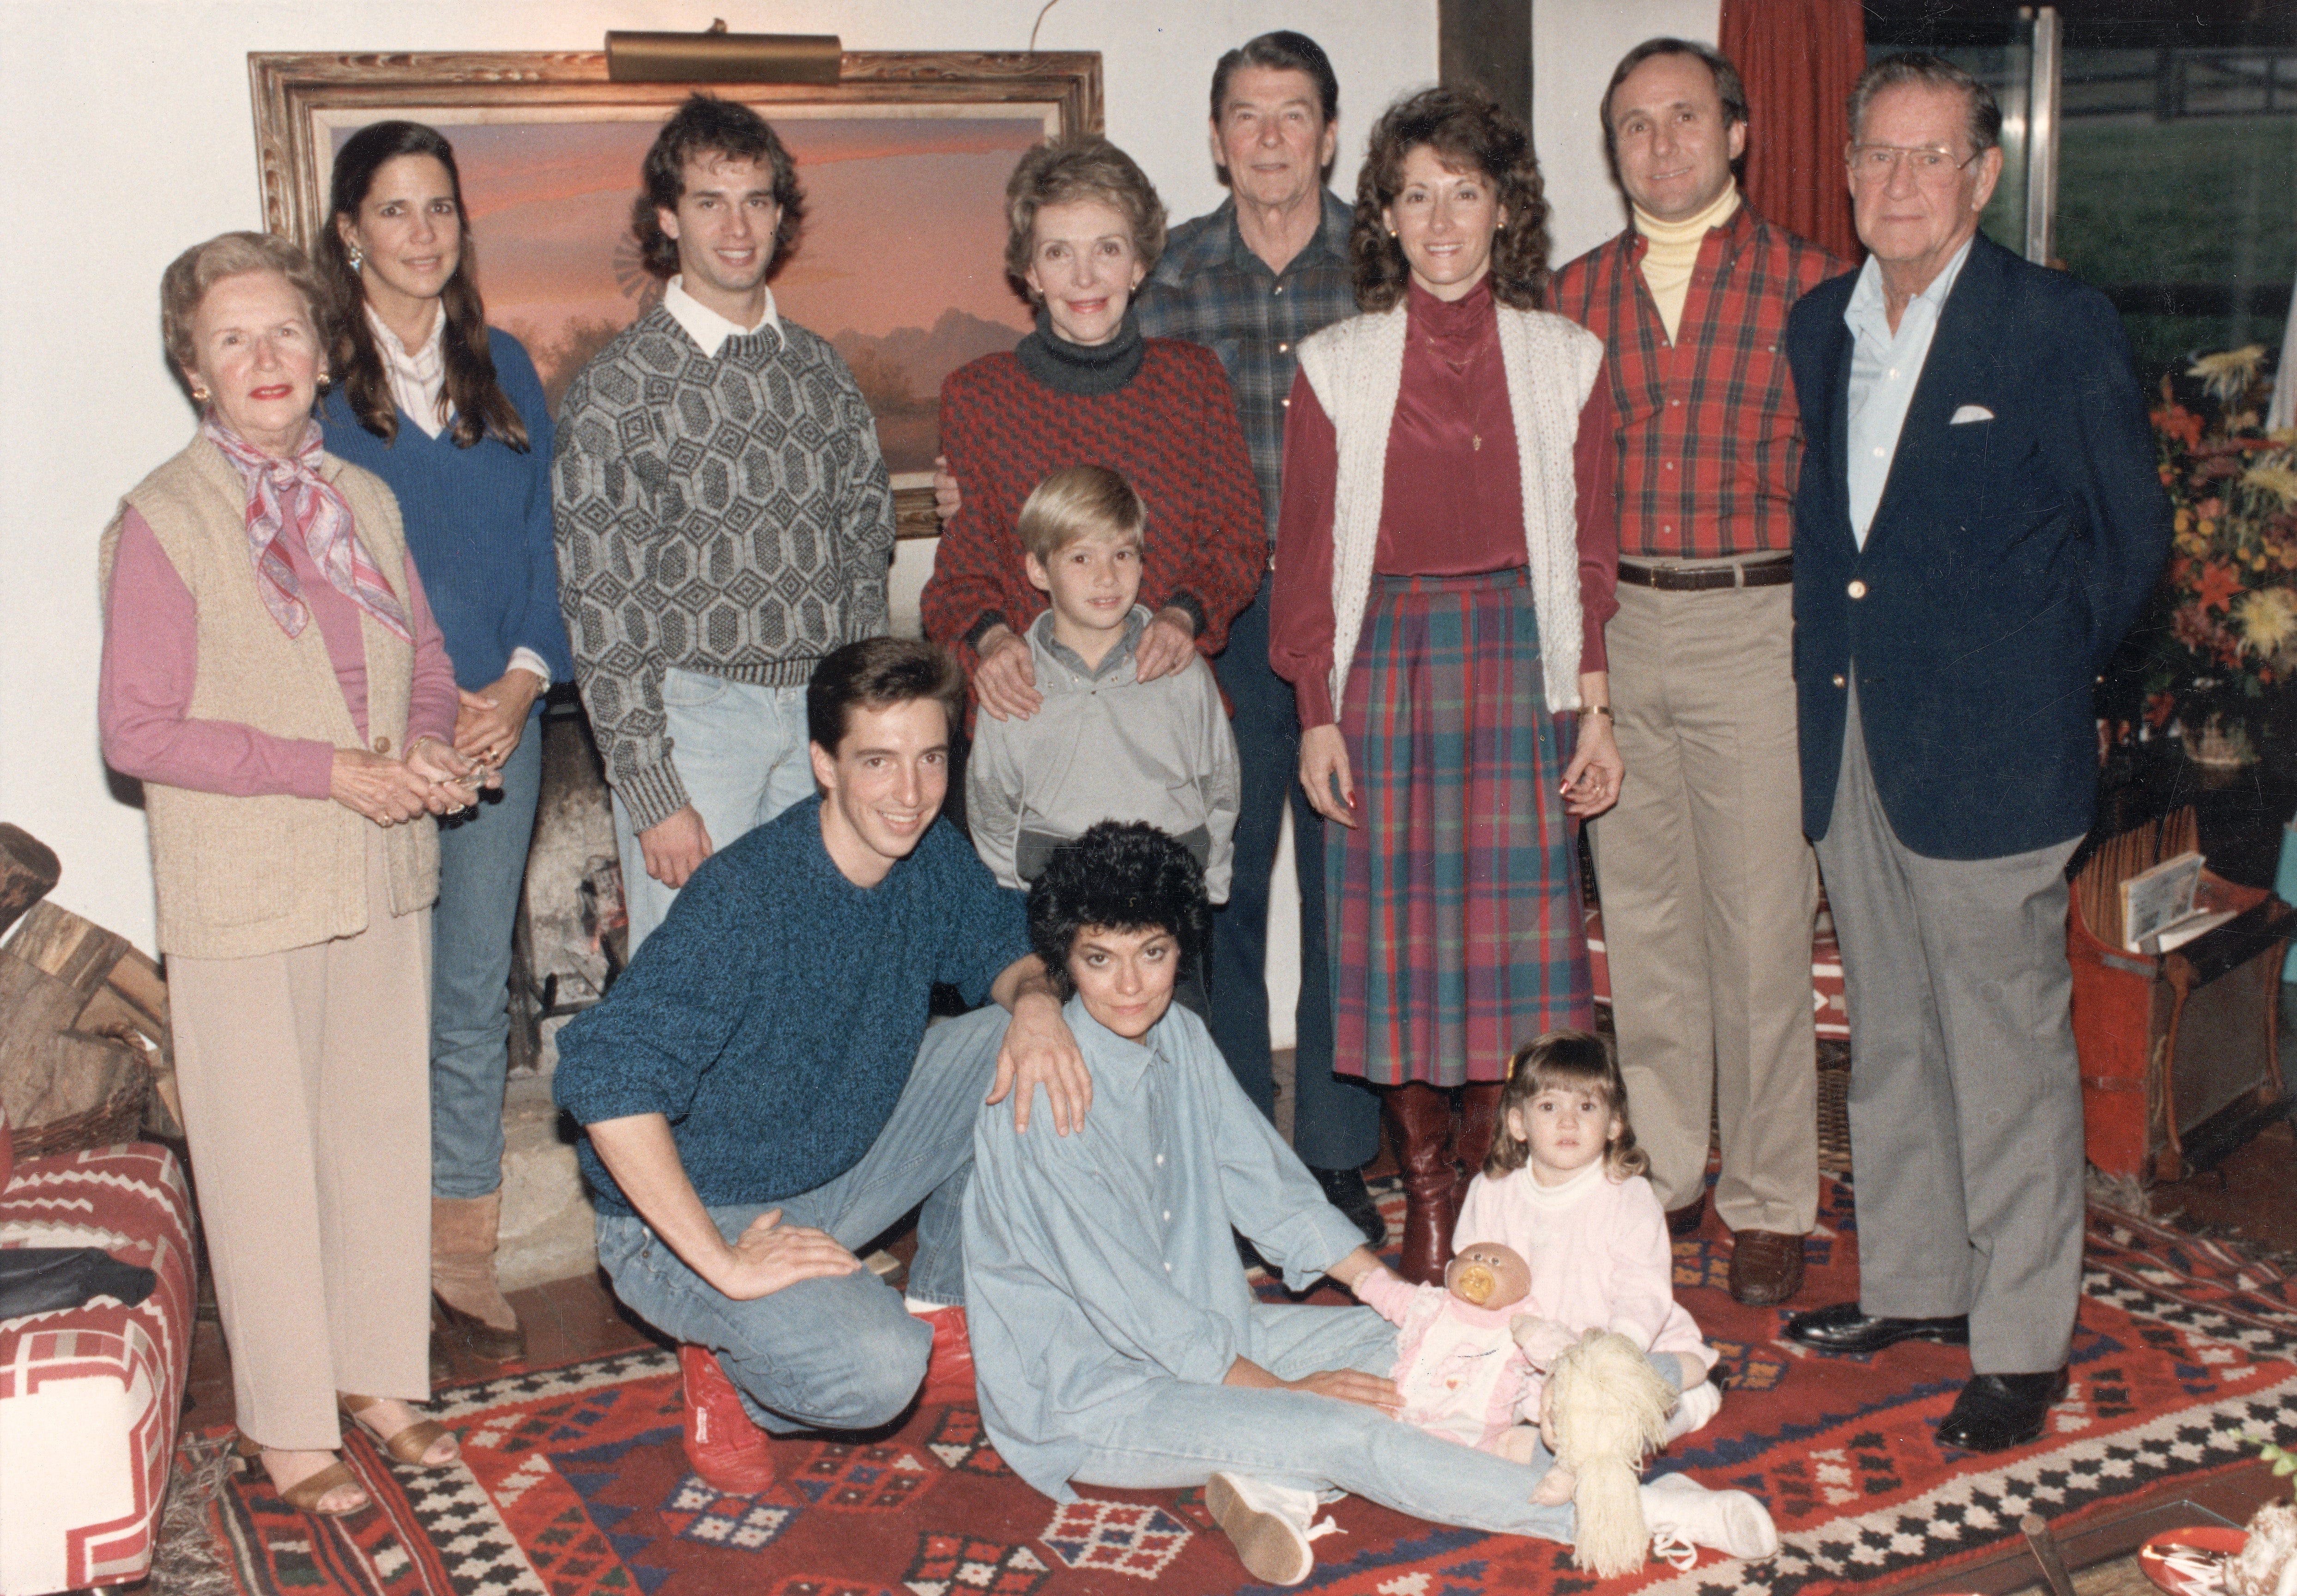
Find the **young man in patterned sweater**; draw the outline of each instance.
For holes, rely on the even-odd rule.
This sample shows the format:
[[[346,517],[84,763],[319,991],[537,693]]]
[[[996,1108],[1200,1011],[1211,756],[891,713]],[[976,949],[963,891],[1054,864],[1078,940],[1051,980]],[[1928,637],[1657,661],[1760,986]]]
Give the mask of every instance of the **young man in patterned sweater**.
[[[804,723],[804,686],[817,662],[844,643],[885,633],[893,520],[890,489],[870,413],[850,372],[825,339],[779,318],[766,277],[797,234],[804,202],[790,155],[768,124],[745,107],[696,95],[664,126],[646,159],[633,226],[647,268],[668,279],[662,300],[593,358],[569,388],[558,423],[553,486],[562,588],[581,692],[612,787],[633,955],[702,860],[813,791]]]

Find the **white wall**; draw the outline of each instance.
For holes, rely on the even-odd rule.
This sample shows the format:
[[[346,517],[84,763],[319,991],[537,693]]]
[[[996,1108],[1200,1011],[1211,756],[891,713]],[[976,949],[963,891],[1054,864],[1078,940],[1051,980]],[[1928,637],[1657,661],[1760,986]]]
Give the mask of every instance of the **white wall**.
[[[164,368],[156,323],[157,281],[167,261],[186,245],[226,229],[261,226],[245,57],[249,51],[594,50],[609,26],[701,29],[718,13],[743,30],[840,33],[849,49],[1023,49],[1041,0],[762,0],[735,11],[718,0],[0,0],[0,139],[16,153],[10,224],[0,237],[0,279],[12,292],[0,327],[0,814],[54,846],[64,865],[57,901],[151,948],[152,916],[143,816],[111,795],[99,756],[93,704],[100,642],[93,553],[119,495],[185,440],[193,418]],[[1206,149],[1206,90],[1219,51],[1271,27],[1305,29],[1330,52],[1343,84],[1343,155],[1336,181],[1348,193],[1369,118],[1398,92],[1432,80],[1436,69],[1436,0],[1198,0],[1163,7],[1121,0],[1060,0],[1044,19],[1039,47],[1103,53],[1108,133],[1142,161],[1176,218],[1201,213],[1221,199]]]
[[[1626,202],[1609,177],[1597,107],[1619,57],[1645,38],[1667,35],[1713,45],[1718,35],[1719,0],[1547,0],[1534,4],[1534,134],[1551,210],[1552,262],[1560,265],[1619,232],[1628,220]]]

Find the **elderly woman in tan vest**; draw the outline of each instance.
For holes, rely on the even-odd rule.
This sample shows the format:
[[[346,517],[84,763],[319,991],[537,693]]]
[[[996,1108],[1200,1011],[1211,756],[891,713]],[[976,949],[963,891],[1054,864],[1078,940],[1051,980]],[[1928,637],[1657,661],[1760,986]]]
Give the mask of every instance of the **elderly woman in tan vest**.
[[[107,615],[99,711],[107,762],[144,782],[185,1117],[235,1384],[242,1452],[258,1452],[284,1501],[307,1512],[354,1512],[369,1498],[340,1459],[339,1411],[354,1415],[399,1461],[435,1468],[458,1459],[457,1439],[407,1405],[428,1396],[428,924],[438,867],[433,815],[466,806],[491,778],[453,748],[457,698],[450,664],[404,546],[397,505],[380,480],[324,452],[311,408],[325,372],[319,282],[301,252],[283,240],[240,232],[193,247],[170,265],[161,285],[164,341],[204,412],[191,444],[129,491],[101,544]]]

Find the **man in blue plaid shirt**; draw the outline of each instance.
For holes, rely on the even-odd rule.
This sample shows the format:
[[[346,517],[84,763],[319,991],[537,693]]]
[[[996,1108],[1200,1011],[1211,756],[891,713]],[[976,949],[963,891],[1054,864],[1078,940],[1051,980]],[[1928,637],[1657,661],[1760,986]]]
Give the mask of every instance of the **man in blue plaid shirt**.
[[[1198,341],[1217,353],[1234,389],[1273,551],[1285,419],[1300,340],[1357,312],[1348,255],[1351,207],[1325,187],[1338,144],[1338,81],[1323,49],[1302,34],[1284,29],[1258,36],[1218,61],[1211,92],[1211,152],[1231,196],[1214,211],[1173,229],[1163,258],[1133,300],[1143,334]],[[1291,687],[1269,667],[1269,583],[1264,577],[1254,603],[1235,619],[1214,669],[1232,705],[1243,785],[1230,901],[1217,914],[1209,972],[1212,1035],[1249,1098],[1272,1118],[1274,1098],[1265,975],[1271,888],[1284,806],[1291,802],[1301,912],[1301,986],[1297,1011],[1294,1146],[1331,1200],[1377,1246],[1386,1232],[1360,1172],[1378,1152],[1378,1098],[1359,1082],[1333,1078],[1321,822],[1295,779],[1300,731]],[[959,486],[944,473],[935,479],[944,521],[954,514]]]
[[[1136,298],[1143,333],[1198,341],[1218,354],[1234,389],[1274,551],[1285,418],[1300,339],[1357,313],[1348,254],[1351,207],[1324,186],[1338,146],[1338,82],[1326,53],[1309,37],[1288,30],[1266,33],[1222,56],[1211,91],[1211,151],[1231,194],[1216,210],[1174,228],[1163,258]],[[1233,706],[1243,784],[1231,899],[1217,916],[1210,969],[1211,1033],[1246,1091],[1265,1114],[1274,1107],[1265,971],[1271,884],[1284,804],[1291,802],[1301,912],[1301,987],[1297,1012],[1294,1147],[1330,1198],[1378,1246],[1385,1232],[1359,1172],[1378,1153],[1378,1098],[1361,1083],[1332,1077],[1332,1020],[1325,934],[1322,825],[1295,778],[1300,730],[1290,686],[1272,671],[1268,647],[1269,582],[1264,579],[1252,605],[1236,618],[1214,670]]]

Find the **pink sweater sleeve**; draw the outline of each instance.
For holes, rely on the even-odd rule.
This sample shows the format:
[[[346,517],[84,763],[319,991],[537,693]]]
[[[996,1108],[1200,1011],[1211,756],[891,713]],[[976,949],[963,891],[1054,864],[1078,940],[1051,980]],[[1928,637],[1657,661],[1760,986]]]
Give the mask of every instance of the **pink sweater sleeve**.
[[[1410,1283],[1383,1268],[1368,1271],[1353,1289],[1359,1299],[1391,1323],[1403,1327],[1416,1299],[1424,1292],[1433,1291],[1442,1296],[1441,1288]]]
[[[1609,1328],[1628,1337],[1646,1352],[1652,1350],[1678,1311],[1672,1294],[1672,1247],[1662,1207],[1646,1181],[1636,1176],[1618,1184],[1610,1194],[1609,1250],[1611,1261]]]
[[[282,794],[317,799],[328,798],[333,748],[323,741],[282,738],[238,722],[198,719],[188,714],[197,666],[195,608],[192,596],[142,516],[131,507],[126,514],[109,589],[99,687],[99,721],[105,761],[124,775],[170,786],[235,796]]]
[[[126,514],[110,584],[99,687],[99,724],[106,762],[122,774],[172,786],[235,796],[279,794],[320,800],[330,796],[333,746],[321,740],[282,738],[240,722],[196,718],[188,714],[198,664],[195,601],[143,517],[131,507]],[[459,704],[450,661],[417,575],[409,563],[410,619],[416,646],[406,741],[428,734],[451,744]],[[299,550],[292,552],[356,725],[366,735],[365,661],[353,606],[323,582]]]

